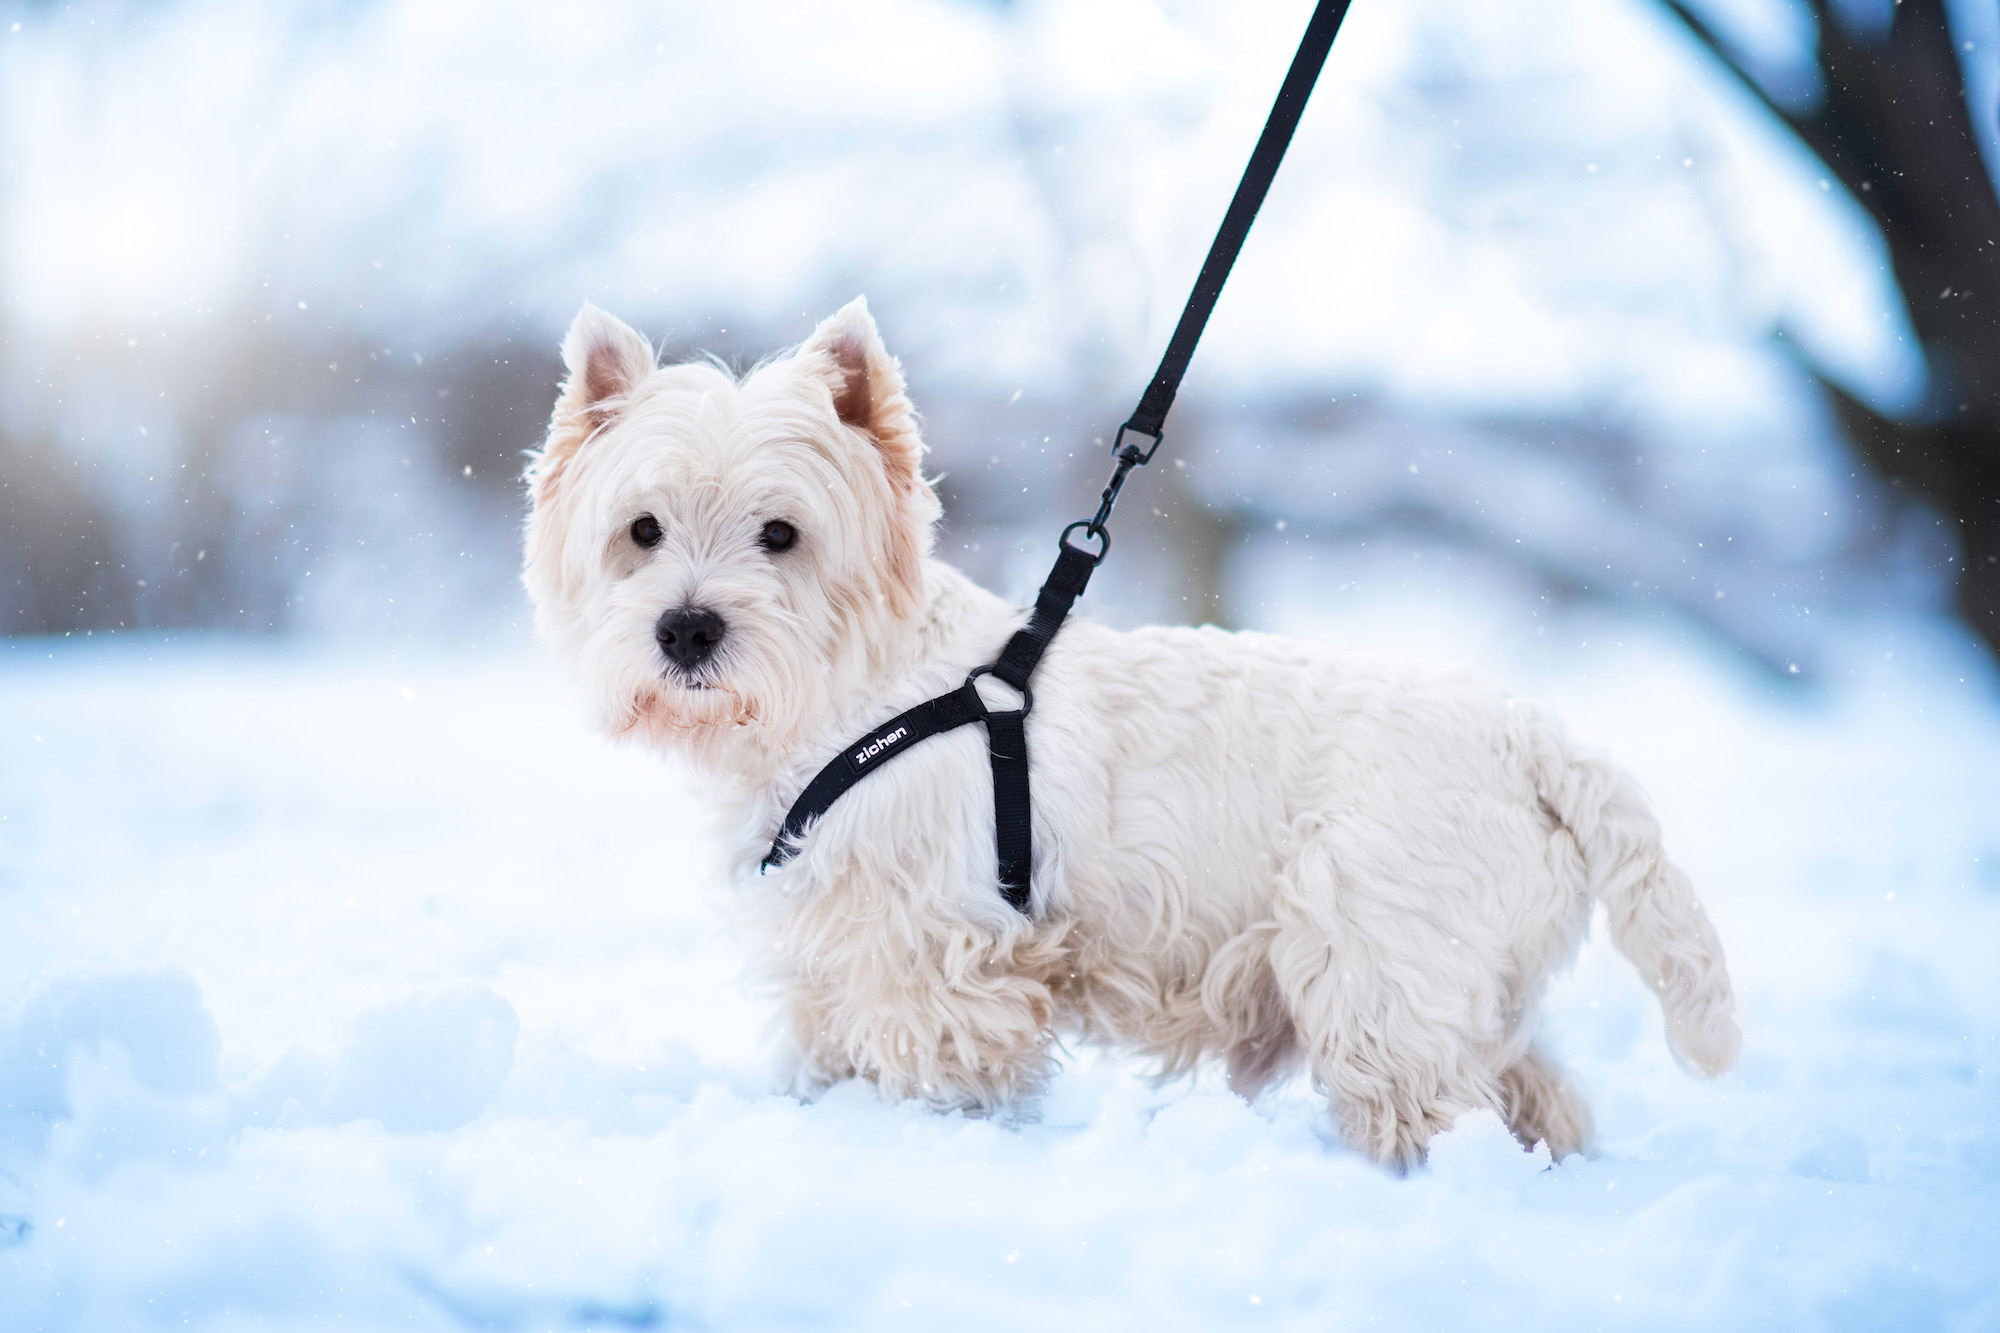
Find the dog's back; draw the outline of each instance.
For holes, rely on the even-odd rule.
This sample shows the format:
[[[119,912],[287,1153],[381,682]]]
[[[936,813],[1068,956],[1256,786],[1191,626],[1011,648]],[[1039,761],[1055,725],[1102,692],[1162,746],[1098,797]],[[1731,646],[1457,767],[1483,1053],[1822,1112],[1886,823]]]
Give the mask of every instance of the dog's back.
[[[1509,699],[1479,676],[1348,654],[1294,640],[1205,629],[1148,629],[1120,634],[1083,623],[1064,631],[1038,680],[1037,779],[1057,789],[1036,805],[1059,876],[1047,889],[1054,919],[1075,919],[1080,965],[1066,991],[1085,1030],[1154,1051],[1174,1071],[1207,1053],[1227,1054],[1246,1092],[1299,1052],[1357,1114],[1356,1135],[1384,1157],[1408,1161],[1460,1110],[1524,1100],[1523,1084],[1558,1102],[1568,1095],[1531,1044],[1533,1011],[1548,975],[1573,959],[1595,901],[1605,902],[1615,942],[1661,996],[1674,1049],[1703,1072],[1720,1072],[1739,1045],[1719,942],[1682,874],[1661,853],[1658,828],[1629,779],[1576,748],[1542,708]],[[1419,1113],[1407,1103],[1411,1085],[1444,1088],[1440,1102]],[[1568,1119],[1588,1125],[1579,1103]]]

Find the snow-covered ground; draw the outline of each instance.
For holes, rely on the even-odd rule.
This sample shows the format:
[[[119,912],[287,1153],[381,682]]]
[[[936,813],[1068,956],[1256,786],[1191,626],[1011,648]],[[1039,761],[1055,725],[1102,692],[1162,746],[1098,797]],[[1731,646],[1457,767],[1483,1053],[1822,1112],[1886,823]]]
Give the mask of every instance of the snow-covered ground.
[[[2000,1328],[2000,689],[1957,631],[1919,624],[1849,628],[1824,679],[1780,682],[1657,625],[1580,612],[1496,630],[1477,605],[1392,607],[1385,599],[1317,624],[1325,633],[1452,650],[1557,703],[1644,780],[1724,934],[1749,1038],[1741,1070],[1707,1085],[1672,1066],[1651,998],[1599,939],[1555,991],[1547,1025],[1595,1103],[1601,1152],[1553,1165],[1516,1149],[1495,1122],[1468,1122],[1439,1142],[1429,1171],[1395,1180],[1328,1141],[1313,1096],[1295,1084],[1246,1107],[1210,1076],[1156,1091],[1126,1062],[1078,1051],[1033,1124],[938,1116],[849,1084],[810,1106],[767,1094],[763,1004],[736,981],[742,958],[689,791],[654,761],[591,740],[531,648],[515,645],[393,650],[220,639],[13,640],[0,656],[0,1329],[579,1328]]]

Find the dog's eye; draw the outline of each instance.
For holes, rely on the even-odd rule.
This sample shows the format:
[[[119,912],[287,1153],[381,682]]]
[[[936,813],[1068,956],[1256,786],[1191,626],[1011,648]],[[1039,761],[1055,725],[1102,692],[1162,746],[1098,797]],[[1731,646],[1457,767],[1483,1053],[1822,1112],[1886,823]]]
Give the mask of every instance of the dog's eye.
[[[644,548],[652,548],[662,539],[662,528],[654,516],[646,513],[632,522],[630,529],[630,535],[635,543]]]
[[[794,544],[797,534],[792,525],[780,520],[774,520],[765,524],[760,535],[760,543],[766,550],[775,552],[786,550]]]

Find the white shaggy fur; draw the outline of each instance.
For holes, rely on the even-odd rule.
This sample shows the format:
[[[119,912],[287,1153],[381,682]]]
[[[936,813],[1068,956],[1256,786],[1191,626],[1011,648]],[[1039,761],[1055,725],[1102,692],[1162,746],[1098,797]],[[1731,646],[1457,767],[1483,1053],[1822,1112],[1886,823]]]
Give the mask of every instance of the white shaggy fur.
[[[977,724],[923,743],[856,786],[808,833],[799,859],[752,884],[787,993],[801,1092],[857,1075],[939,1107],[990,1108],[1028,1100],[1047,1079],[1058,1034],[1101,1040],[1156,1058],[1167,1075],[1219,1055],[1243,1095],[1304,1063],[1356,1149],[1405,1168],[1463,1111],[1488,1106],[1560,1155],[1587,1144],[1589,1112],[1533,1040],[1535,1007],[1550,972],[1572,961],[1595,902],[1605,903],[1614,941],[1661,998],[1673,1050],[1710,1075],[1731,1065],[1740,1043],[1719,942],[1684,876],[1663,857],[1657,825],[1628,777],[1572,745],[1552,717],[1469,674],[1435,672],[1276,637],[1176,627],[1117,632],[1073,618],[1042,659],[1029,721],[1035,849],[1031,918],[1014,913],[998,894],[989,766]],[[541,630],[590,693],[602,728],[686,754],[740,812],[740,862],[747,873],[808,779],[849,740],[991,662],[1025,615],[928,556],[939,503],[920,471],[922,446],[898,368],[858,299],[795,351],[737,378],[709,363],[656,367],[649,344],[616,319],[586,306],[564,344],[569,376],[532,469],[525,575]],[[712,610],[727,626],[710,660],[683,669],[654,640],[663,611]],[[758,537],[774,519],[797,530],[790,549],[768,550]],[[632,525],[645,514],[661,525],[657,545],[640,545]]]

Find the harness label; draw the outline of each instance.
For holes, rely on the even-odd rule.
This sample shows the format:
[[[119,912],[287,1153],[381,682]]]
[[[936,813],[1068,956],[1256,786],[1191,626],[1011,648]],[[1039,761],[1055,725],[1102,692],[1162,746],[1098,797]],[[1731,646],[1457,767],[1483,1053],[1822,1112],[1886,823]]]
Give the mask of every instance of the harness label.
[[[908,736],[908,727],[898,727],[893,731],[872,741],[854,753],[851,761],[859,768],[901,740]]]

